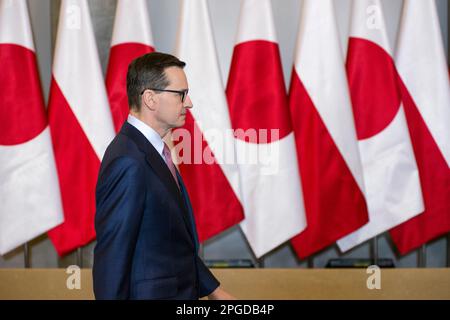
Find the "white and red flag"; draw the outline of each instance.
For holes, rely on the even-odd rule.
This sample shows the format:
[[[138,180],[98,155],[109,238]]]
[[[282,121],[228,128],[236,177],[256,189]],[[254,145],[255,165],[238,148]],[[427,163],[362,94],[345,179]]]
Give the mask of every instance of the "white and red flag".
[[[407,126],[394,64],[388,41],[382,8],[379,0],[358,0],[353,2],[350,33],[347,56],[347,71],[356,128],[365,184],[365,193],[369,214],[369,223],[356,231],[338,241],[340,249],[345,251],[367,240],[404,222],[424,211],[423,201],[418,170]]]
[[[304,229],[306,225],[295,146],[279,50],[274,25],[270,0],[244,0],[242,4],[236,42],[234,48],[226,92],[229,106],[232,127],[235,131],[236,151],[241,181],[242,200],[244,208],[245,219],[240,225],[256,257],[260,257],[287,241]]]
[[[194,107],[187,112],[185,127],[173,131],[172,136],[177,145],[174,150],[179,150],[183,154],[178,154],[180,172],[186,185],[193,208],[195,220],[200,241],[203,241],[240,222],[243,218],[243,211],[239,196],[239,175],[238,168],[233,158],[235,154],[233,135],[230,122],[227,103],[220,72],[210,20],[208,8],[206,0],[184,0],[182,3],[179,29],[175,54],[178,58],[186,62],[185,72],[189,83],[189,94]]]
[[[344,236],[358,229],[368,221],[367,207],[364,197],[364,184],[350,97],[345,70],[345,64],[340,42],[333,4],[333,0],[305,0],[302,7],[294,66],[292,74],[289,99],[303,188],[307,222],[307,228],[290,242],[299,257],[304,258],[332,244]]]
[[[49,102],[49,119],[61,190],[64,212],[65,222],[48,233],[59,255],[63,255],[95,239],[94,219],[95,211],[95,188],[101,159],[108,145],[114,137],[114,129],[94,36],[87,0],[62,0],[61,5],[54,56],[52,78]]]
[[[1,66],[0,77],[0,232],[0,255],[4,254],[47,231],[63,222],[63,217],[59,186],[44,100],[42,94],[27,4],[25,0],[8,1],[0,0],[0,62]]]
[[[399,75],[403,102],[409,129],[418,166],[426,212],[409,220],[390,231],[391,236],[400,253],[404,254],[437,237],[450,231],[450,90],[449,77],[435,1],[431,0],[413,1],[405,0],[402,15],[396,53],[396,64]]]
[[[146,0],[118,0],[117,4],[114,24],[108,65],[106,77],[106,85],[115,129],[117,133],[127,118],[129,111],[126,83],[126,78],[128,67],[131,61],[140,56],[154,51],[154,47]]]

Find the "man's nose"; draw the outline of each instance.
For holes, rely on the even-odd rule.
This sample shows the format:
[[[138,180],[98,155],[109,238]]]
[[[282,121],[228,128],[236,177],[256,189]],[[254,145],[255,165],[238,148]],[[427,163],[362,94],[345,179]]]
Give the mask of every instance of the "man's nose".
[[[186,97],[185,101],[184,102],[184,108],[188,109],[193,108],[193,104],[190,98],[189,93]]]

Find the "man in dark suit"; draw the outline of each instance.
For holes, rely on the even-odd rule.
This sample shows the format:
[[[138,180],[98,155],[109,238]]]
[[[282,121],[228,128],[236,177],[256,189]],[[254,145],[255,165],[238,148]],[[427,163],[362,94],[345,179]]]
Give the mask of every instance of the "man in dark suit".
[[[206,295],[211,299],[233,299],[230,295],[220,288],[219,283],[197,255],[199,245],[190,200],[182,180],[171,159],[169,149],[162,139],[173,128],[182,126],[185,121],[187,109],[193,107],[188,94],[188,83],[183,69],[185,63],[170,55],[156,52],[137,57],[129,66],[127,76],[127,90],[130,113],[128,119],[107,149],[102,161],[96,189],[96,210],[95,223],[97,242],[94,252],[93,276],[94,292],[97,299],[197,299]]]

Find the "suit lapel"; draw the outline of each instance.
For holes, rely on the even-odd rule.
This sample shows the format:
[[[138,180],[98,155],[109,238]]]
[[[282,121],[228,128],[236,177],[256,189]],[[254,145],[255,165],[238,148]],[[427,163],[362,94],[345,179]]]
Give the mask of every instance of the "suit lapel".
[[[189,222],[189,225],[191,229],[191,234],[193,237],[195,244],[196,251],[198,250],[199,246],[199,242],[197,233],[196,228],[194,216],[188,193],[181,176],[177,169],[177,175],[181,190],[183,195],[187,210]]]
[[[195,244],[196,240],[194,232],[191,228],[191,223],[189,218],[187,205],[168,167],[161,156],[153,146],[141,132],[127,122],[125,122],[121,129],[121,133],[126,135],[133,140],[141,151],[146,155],[145,157],[147,162],[165,186],[174,199],[180,206],[182,213],[182,217],[190,235]]]

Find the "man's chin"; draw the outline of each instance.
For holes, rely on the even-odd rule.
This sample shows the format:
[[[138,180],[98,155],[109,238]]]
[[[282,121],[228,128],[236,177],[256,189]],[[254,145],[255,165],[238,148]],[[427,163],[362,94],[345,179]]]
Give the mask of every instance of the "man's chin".
[[[185,122],[185,117],[181,117],[183,118],[180,118],[178,122],[172,127],[174,128],[179,128],[183,126],[184,126]]]

